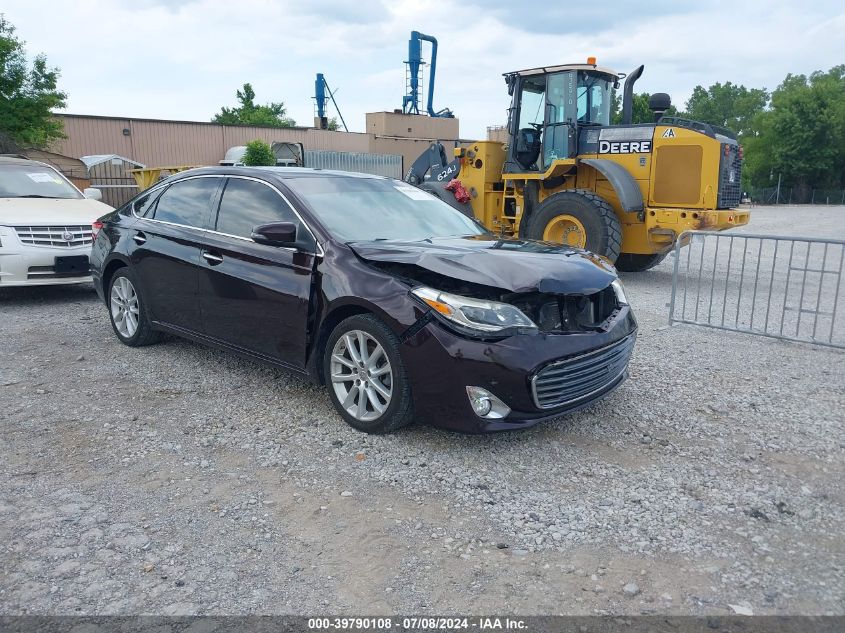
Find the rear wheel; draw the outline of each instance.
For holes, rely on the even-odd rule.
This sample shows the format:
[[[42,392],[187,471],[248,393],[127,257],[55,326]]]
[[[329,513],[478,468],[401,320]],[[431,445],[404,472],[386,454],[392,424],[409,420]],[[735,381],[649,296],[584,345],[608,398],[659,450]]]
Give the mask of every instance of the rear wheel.
[[[153,329],[146,314],[146,307],[138,290],[137,280],[134,275],[129,269],[124,267],[119,269],[111,279],[109,288],[108,303],[110,320],[115,333],[120,341],[129,346],[135,347],[148,345],[158,342],[161,338],[161,333]]]
[[[659,264],[664,260],[668,253],[658,254],[641,254],[621,253],[615,263],[617,269],[624,272],[640,272],[651,269]]]
[[[612,208],[605,200],[591,191],[581,190],[574,190],[555,193],[539,204],[532,214],[527,233],[528,238],[553,242],[589,250],[605,257],[612,261],[616,260],[620,253],[622,236],[621,227],[619,220]]]
[[[333,404],[345,421],[353,427],[364,432],[379,434],[389,433],[411,423],[413,419],[411,391],[399,351],[399,341],[393,332],[380,320],[372,315],[356,315],[346,319],[336,326],[329,338],[325,349],[323,363],[325,380]]]

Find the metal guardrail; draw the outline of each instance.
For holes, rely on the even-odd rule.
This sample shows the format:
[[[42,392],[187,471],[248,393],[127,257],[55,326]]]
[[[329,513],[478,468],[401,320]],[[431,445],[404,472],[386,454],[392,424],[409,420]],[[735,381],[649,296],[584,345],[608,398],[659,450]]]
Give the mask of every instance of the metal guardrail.
[[[845,240],[838,240],[700,231],[688,231],[680,235],[674,250],[674,265],[669,324],[684,323],[845,349],[845,316],[836,312],[845,310],[845,284],[843,280],[845,261]]]

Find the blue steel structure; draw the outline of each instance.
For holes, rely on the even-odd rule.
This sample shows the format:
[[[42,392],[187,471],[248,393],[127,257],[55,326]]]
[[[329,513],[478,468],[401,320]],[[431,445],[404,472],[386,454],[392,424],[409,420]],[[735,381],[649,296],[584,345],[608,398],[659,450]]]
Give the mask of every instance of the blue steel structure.
[[[428,86],[428,94],[426,108],[428,115],[432,117],[440,117],[453,118],[454,114],[447,108],[438,111],[434,110],[433,102],[438,44],[436,38],[413,30],[409,42],[409,49],[408,60],[406,61],[409,78],[407,93],[403,98],[402,109],[405,114],[420,114],[419,108],[421,81],[421,69],[424,64],[422,57],[422,41],[431,42],[432,48]]]
[[[349,132],[338,106],[333,93],[329,87],[322,73],[317,73],[315,83],[315,97],[317,116],[320,123],[320,129],[327,129],[328,121],[326,114],[326,108],[329,98],[332,101],[340,119],[345,131]]]

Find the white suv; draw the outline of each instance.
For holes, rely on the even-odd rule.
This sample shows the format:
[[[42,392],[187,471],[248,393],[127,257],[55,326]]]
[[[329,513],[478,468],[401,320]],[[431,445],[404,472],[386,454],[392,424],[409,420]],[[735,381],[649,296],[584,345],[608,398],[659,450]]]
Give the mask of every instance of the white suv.
[[[98,201],[101,196],[98,189],[86,189],[84,194],[52,167],[43,163],[22,158],[0,157],[0,287],[81,283],[91,281],[88,257],[91,251],[93,224],[99,217],[111,211],[111,207]]]

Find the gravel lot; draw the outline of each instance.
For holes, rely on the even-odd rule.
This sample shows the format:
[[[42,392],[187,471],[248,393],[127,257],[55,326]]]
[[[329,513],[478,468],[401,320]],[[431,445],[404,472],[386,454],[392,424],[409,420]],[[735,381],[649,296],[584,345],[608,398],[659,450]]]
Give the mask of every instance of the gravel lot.
[[[672,614],[845,614],[845,352],[687,326],[666,327],[672,262],[669,258],[652,272],[623,278],[642,327],[628,382],[609,398],[585,411],[522,433],[468,437],[418,426],[383,438],[355,433],[333,411],[325,391],[279,372],[177,339],[138,351],[122,346],[112,334],[105,311],[90,287],[0,290],[0,608],[3,614],[361,613]],[[832,237],[845,235],[845,208],[757,208],[748,232],[784,233],[799,215],[801,234]]]

